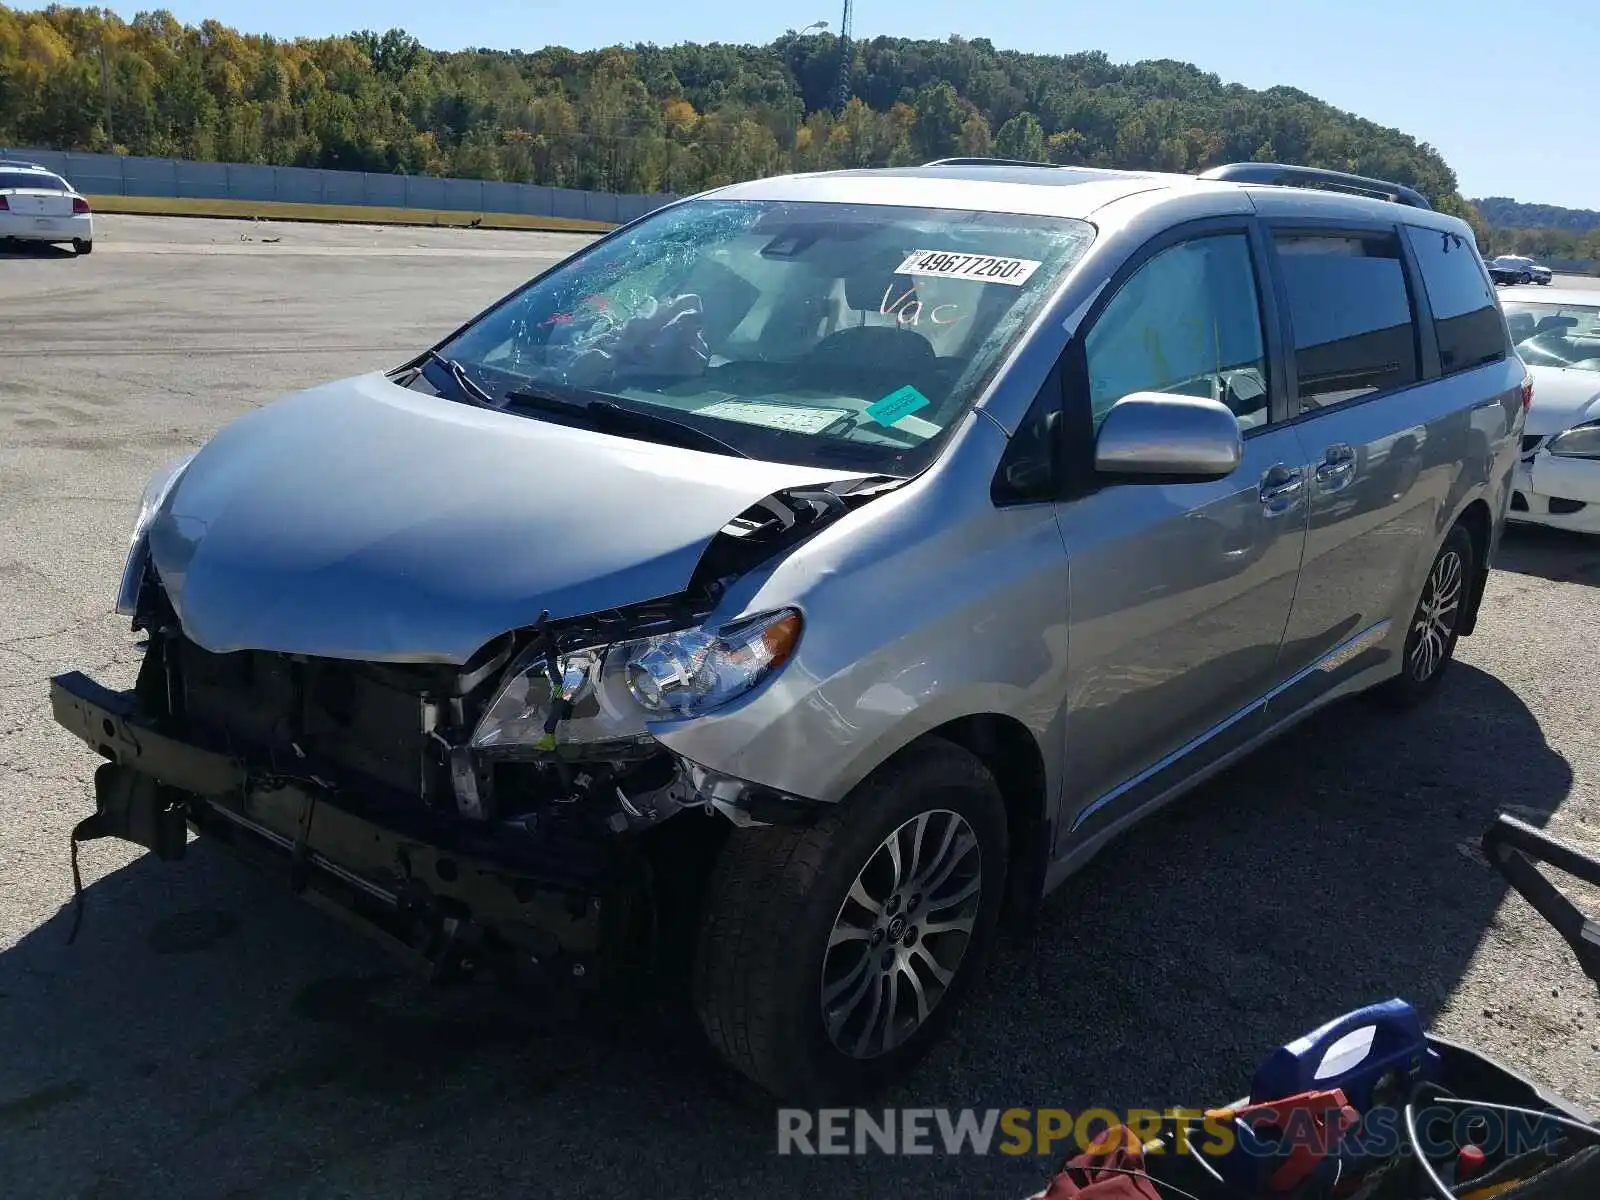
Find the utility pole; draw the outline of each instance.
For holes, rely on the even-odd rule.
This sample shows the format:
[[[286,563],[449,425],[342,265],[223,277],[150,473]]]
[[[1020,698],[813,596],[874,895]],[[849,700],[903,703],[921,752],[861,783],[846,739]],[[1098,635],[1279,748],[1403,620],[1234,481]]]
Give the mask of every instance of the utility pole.
[[[852,0],[843,0],[843,11],[839,33],[839,41],[841,58],[839,72],[837,100],[838,111],[842,114],[850,99],[853,61],[853,49],[851,41],[852,29]]]
[[[108,144],[107,153],[115,153],[115,140],[112,119],[112,96],[106,52],[104,33],[102,28],[99,43],[99,65],[103,96],[104,116]]]

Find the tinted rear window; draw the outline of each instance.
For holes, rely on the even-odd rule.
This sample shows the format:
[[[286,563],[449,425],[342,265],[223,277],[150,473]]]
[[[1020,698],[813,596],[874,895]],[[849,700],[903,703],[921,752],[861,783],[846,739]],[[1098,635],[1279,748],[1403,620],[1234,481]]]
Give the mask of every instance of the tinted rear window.
[[[0,171],[0,190],[15,189],[35,189],[57,191],[68,191],[68,185],[59,178],[44,172]]]
[[[1443,374],[1447,375],[1503,359],[1507,351],[1507,335],[1492,287],[1479,265],[1479,258],[1472,244],[1458,233],[1408,226],[1405,231],[1418,262],[1433,315]]]
[[[1413,316],[1397,241],[1393,236],[1353,234],[1278,234],[1275,239],[1291,318],[1301,408],[1312,409],[1395,389],[1417,382],[1420,376]]]

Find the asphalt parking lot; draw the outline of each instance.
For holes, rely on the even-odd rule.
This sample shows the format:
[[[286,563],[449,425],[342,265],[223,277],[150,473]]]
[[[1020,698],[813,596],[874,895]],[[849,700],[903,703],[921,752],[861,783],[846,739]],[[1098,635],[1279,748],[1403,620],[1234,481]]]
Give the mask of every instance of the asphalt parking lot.
[[[298,386],[398,363],[582,241],[573,236],[102,217],[92,257],[54,251],[0,252],[0,1176],[18,1197],[592,1196],[634,1189],[666,1197],[1025,1196],[1054,1166],[1041,1159],[778,1159],[772,1112],[711,1065],[669,996],[617,1016],[480,1008],[470,994],[419,995],[374,948],[202,845],[178,866],[160,866],[105,841],[82,848],[87,917],[72,947],[68,830],[93,808],[90,754],[50,721],[45,679],[73,667],[126,686],[135,664],[132,635],[110,609],[134,507],[147,475],[241,413]],[[1435,705],[1396,719],[1357,702],[1324,714],[1155,820],[1055,894],[1035,927],[1009,937],[952,1037],[886,1105],[979,1107],[1202,1104],[1232,1098],[1268,1049],[1353,1006],[1399,994],[1420,1005],[1435,1030],[1483,1049],[1589,1107],[1600,1107],[1600,1003],[1563,944],[1480,860],[1472,844],[1502,805],[1579,845],[1600,846],[1600,541],[1511,530],[1477,631]]]

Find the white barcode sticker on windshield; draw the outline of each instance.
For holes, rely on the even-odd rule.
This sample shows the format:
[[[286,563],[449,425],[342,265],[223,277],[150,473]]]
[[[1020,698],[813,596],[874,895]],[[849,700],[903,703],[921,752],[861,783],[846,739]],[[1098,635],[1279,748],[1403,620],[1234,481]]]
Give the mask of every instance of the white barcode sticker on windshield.
[[[751,424],[793,433],[818,434],[850,413],[844,409],[797,406],[733,400],[725,400],[693,410],[696,416],[711,417]]]
[[[907,257],[896,270],[895,274],[952,278],[1020,286],[1042,265],[1040,261],[959,252],[918,250]]]

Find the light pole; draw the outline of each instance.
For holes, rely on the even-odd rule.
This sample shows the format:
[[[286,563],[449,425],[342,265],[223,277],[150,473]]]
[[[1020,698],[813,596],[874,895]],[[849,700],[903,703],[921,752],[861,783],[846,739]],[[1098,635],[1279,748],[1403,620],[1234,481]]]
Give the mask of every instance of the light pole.
[[[829,22],[825,20],[817,20],[799,30],[794,36],[794,41],[797,42],[814,32],[827,29]],[[792,147],[797,136],[798,128],[788,128],[788,117],[785,121],[786,127],[785,132]],[[802,102],[802,117],[804,107]]]

